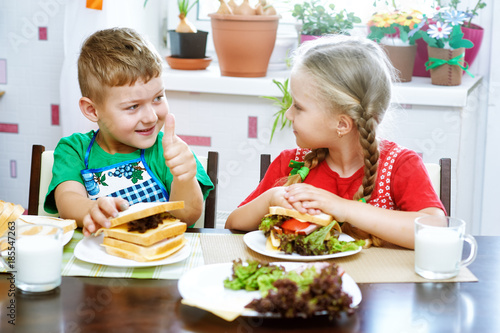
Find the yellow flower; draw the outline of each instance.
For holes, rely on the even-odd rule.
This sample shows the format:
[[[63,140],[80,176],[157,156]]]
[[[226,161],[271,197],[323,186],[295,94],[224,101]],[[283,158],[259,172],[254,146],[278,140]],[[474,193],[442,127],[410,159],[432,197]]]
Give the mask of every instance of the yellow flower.
[[[414,26],[422,21],[422,16],[421,12],[417,11],[414,11],[410,13],[401,13],[399,17],[396,20],[397,23],[403,26],[408,26],[412,30]]]
[[[394,16],[389,13],[378,13],[373,15],[368,25],[374,25],[377,27],[388,27],[392,24],[396,22]]]

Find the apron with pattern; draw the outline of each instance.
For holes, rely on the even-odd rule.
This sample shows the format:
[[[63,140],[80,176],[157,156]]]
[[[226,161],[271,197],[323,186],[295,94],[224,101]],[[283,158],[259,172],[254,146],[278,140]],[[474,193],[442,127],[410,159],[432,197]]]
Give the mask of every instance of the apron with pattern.
[[[95,140],[98,131],[96,131],[87,149],[85,156],[85,169],[80,171],[90,199],[95,200],[100,197],[108,196],[115,197],[121,197],[127,200],[131,205],[142,202],[168,201],[169,197],[167,190],[150,169],[144,157],[144,149],[141,149],[141,153],[140,158],[135,159],[114,164],[110,166],[94,169],[88,169],[88,163],[90,152]]]

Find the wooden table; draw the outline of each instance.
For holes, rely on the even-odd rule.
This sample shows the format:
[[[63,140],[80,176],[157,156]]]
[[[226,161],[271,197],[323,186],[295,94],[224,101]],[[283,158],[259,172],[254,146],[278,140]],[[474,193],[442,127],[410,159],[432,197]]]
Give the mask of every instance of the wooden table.
[[[292,330],[299,332],[500,332],[500,313],[498,305],[500,298],[500,237],[478,236],[479,250],[477,258],[469,267],[480,282],[454,283],[395,283],[359,284],[363,298],[355,315],[332,321],[322,317],[307,320],[269,319],[241,317],[230,323],[202,310],[181,304],[176,280],[153,280],[106,278],[63,277],[61,287],[51,294],[31,296],[17,292],[15,300],[16,332],[207,332],[275,332]],[[9,283],[7,274],[0,274],[0,292],[1,332],[14,332],[13,326],[8,324]],[[189,232],[231,232],[227,230],[197,229]]]

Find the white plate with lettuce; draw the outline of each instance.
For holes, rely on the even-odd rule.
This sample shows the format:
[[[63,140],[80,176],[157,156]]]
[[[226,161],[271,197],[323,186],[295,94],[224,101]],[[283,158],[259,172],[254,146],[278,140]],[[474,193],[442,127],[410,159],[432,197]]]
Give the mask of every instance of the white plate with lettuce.
[[[182,303],[191,306],[197,307],[213,313],[226,320],[231,321],[239,316],[260,317],[279,317],[278,314],[265,313],[265,314],[244,307],[254,299],[262,297],[260,291],[233,290],[224,287],[224,281],[232,276],[233,263],[223,263],[201,266],[187,272],[179,279],[178,284],[179,293],[183,298]],[[342,276],[342,290],[352,298],[351,308],[356,307],[361,301],[362,297],[360,289],[352,278],[346,272]],[[280,265],[284,267],[287,272],[305,264],[290,262],[276,262],[271,265]]]
[[[322,255],[300,255],[297,253],[287,254],[284,252],[275,250],[266,246],[267,239],[263,231],[257,230],[245,234],[243,239],[245,244],[254,251],[260,254],[271,257],[281,259],[299,261],[312,261],[323,260],[353,255],[361,251],[362,247],[360,246],[355,250]],[[338,239],[342,241],[350,242],[355,240],[351,236],[341,233]]]

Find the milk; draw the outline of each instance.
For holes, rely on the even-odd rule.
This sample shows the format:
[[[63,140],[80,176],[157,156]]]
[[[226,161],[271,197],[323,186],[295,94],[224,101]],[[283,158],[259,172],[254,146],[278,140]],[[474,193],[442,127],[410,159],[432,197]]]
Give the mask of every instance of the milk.
[[[17,240],[16,259],[16,285],[20,286],[27,285],[34,285],[55,284],[59,285],[61,276],[62,250],[61,239],[39,235],[26,237],[21,237]]]
[[[462,254],[463,241],[461,237],[461,231],[449,228],[430,227],[421,229],[415,234],[415,269],[427,271],[435,273],[451,273],[458,272]]]

